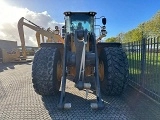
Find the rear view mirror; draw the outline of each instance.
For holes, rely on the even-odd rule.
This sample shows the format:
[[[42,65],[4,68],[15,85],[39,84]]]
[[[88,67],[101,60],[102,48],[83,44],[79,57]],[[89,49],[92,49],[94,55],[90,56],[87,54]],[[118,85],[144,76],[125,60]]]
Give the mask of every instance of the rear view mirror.
[[[106,18],[102,18],[102,24],[105,25],[106,25]]]

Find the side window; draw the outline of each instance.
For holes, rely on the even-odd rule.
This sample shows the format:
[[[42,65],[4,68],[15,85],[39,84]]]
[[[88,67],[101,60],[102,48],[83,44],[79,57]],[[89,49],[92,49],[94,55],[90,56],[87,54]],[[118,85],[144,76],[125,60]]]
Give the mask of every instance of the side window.
[[[66,16],[65,19],[66,28],[66,32],[69,32],[70,34],[70,20],[69,16]]]
[[[93,16],[91,17],[90,18],[90,28],[93,33],[94,31],[94,22],[95,18]]]

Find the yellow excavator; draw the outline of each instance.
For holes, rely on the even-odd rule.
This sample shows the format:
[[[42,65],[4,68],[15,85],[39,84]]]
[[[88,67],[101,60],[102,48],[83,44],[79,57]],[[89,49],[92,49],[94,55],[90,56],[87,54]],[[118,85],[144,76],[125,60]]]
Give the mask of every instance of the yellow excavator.
[[[48,38],[46,42],[51,43],[59,43],[59,42],[64,44],[64,40],[61,36],[61,31],[60,31],[58,26],[55,26],[55,30],[53,30],[50,28],[47,29],[47,30],[42,27],[39,26],[29,20],[27,20],[27,19],[23,17],[19,19],[18,24],[18,30],[20,38],[22,50],[22,58],[24,61],[27,57],[26,52],[25,40],[24,35],[24,31],[23,26],[25,26],[35,31],[36,31],[36,36],[38,47],[40,47],[40,43],[45,43],[44,37],[47,37]],[[42,37],[42,40],[39,38]]]

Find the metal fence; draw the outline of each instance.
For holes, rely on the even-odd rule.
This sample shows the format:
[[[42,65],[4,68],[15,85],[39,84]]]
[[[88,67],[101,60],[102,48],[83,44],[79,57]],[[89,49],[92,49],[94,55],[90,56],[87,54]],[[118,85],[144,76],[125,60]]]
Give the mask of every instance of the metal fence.
[[[146,94],[159,102],[160,102],[160,37],[149,37],[146,39],[142,39],[141,41],[137,41],[123,44],[124,49],[126,50],[127,56],[128,56],[130,77],[129,84],[138,89]]]

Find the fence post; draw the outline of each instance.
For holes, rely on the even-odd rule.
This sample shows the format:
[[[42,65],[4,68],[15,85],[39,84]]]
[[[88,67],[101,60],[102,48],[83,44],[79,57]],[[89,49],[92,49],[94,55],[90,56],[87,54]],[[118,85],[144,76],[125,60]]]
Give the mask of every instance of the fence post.
[[[140,87],[144,87],[145,76],[145,72],[146,60],[146,38],[145,37],[142,37],[142,39],[141,43],[142,41],[141,46],[141,76]],[[143,34],[141,35],[143,36]]]

